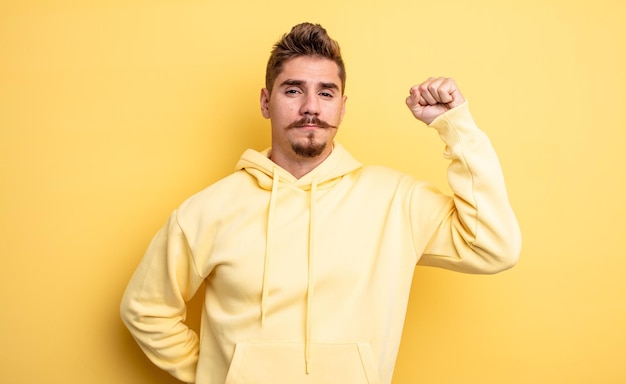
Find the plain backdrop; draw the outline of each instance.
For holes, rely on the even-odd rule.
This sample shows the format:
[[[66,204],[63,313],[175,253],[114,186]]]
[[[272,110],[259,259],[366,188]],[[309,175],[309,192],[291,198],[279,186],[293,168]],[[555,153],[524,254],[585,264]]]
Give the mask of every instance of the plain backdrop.
[[[444,1],[289,1],[60,0],[4,1],[0,3],[0,380],[6,384],[48,383],[132,384],[177,382],[148,362],[121,323],[118,309],[122,292],[154,233],[184,199],[231,172],[245,148],[263,149],[269,145],[269,123],[261,117],[258,100],[271,45],[295,24],[304,21],[320,22],[342,46],[347,66],[347,114],[337,139],[365,164],[384,164],[431,181],[447,192],[443,146],[436,133],[413,119],[403,102],[411,86],[430,76],[454,76],[469,103],[476,122],[489,135],[501,159],[512,204],[518,216],[524,239],[521,261],[514,269],[495,276],[474,276],[427,268],[417,268],[394,383],[553,384],[626,383],[626,293],[624,240],[626,139],[626,2],[616,0]],[[197,330],[200,296],[192,301],[188,320]]]

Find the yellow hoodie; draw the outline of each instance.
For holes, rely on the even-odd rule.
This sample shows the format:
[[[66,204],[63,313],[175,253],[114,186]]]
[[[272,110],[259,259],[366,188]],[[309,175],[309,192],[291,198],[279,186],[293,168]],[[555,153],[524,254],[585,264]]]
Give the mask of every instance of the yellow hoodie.
[[[125,292],[121,307],[122,319],[151,361],[181,380],[200,384],[391,383],[415,264],[435,266],[470,273],[493,273],[509,268],[517,261],[521,244],[520,230],[508,200],[499,162],[486,135],[475,126],[466,103],[437,118],[432,124],[446,144],[445,156],[451,160],[448,177],[454,196],[443,195],[431,185],[384,167],[362,166],[337,142],[331,155],[311,172],[298,180],[268,159],[267,153],[248,150],[242,156],[234,173],[188,199],[174,213],[153,240]],[[206,291],[200,339],[185,325],[186,303],[203,283]]]

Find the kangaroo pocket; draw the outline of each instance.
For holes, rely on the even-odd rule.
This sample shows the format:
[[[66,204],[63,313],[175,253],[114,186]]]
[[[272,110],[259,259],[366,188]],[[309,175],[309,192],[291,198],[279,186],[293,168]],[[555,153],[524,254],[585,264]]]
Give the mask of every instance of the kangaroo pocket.
[[[378,372],[373,361],[373,357],[369,343],[339,344],[311,344],[310,371],[308,375],[305,370],[305,346],[301,343],[237,343],[226,380],[226,384],[297,384],[301,383],[330,384],[342,383],[359,384],[379,384]]]

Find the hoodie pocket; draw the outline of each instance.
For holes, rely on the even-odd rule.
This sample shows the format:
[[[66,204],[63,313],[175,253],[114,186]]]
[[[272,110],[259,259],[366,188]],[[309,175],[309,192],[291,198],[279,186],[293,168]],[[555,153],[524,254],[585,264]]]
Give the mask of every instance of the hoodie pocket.
[[[339,383],[362,384],[380,384],[369,343],[339,344],[311,344],[310,369],[307,375],[305,360],[305,345],[300,343],[237,343],[225,384],[292,384],[297,383],[334,384]]]

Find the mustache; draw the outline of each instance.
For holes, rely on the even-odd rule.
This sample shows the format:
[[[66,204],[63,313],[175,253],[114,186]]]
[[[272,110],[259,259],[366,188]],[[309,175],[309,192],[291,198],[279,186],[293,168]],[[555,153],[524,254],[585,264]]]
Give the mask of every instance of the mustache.
[[[337,128],[337,126],[332,125],[322,120],[315,116],[307,116],[299,120],[295,121],[287,126],[287,128],[294,128],[301,127],[309,125],[313,125],[317,126],[321,128]]]

